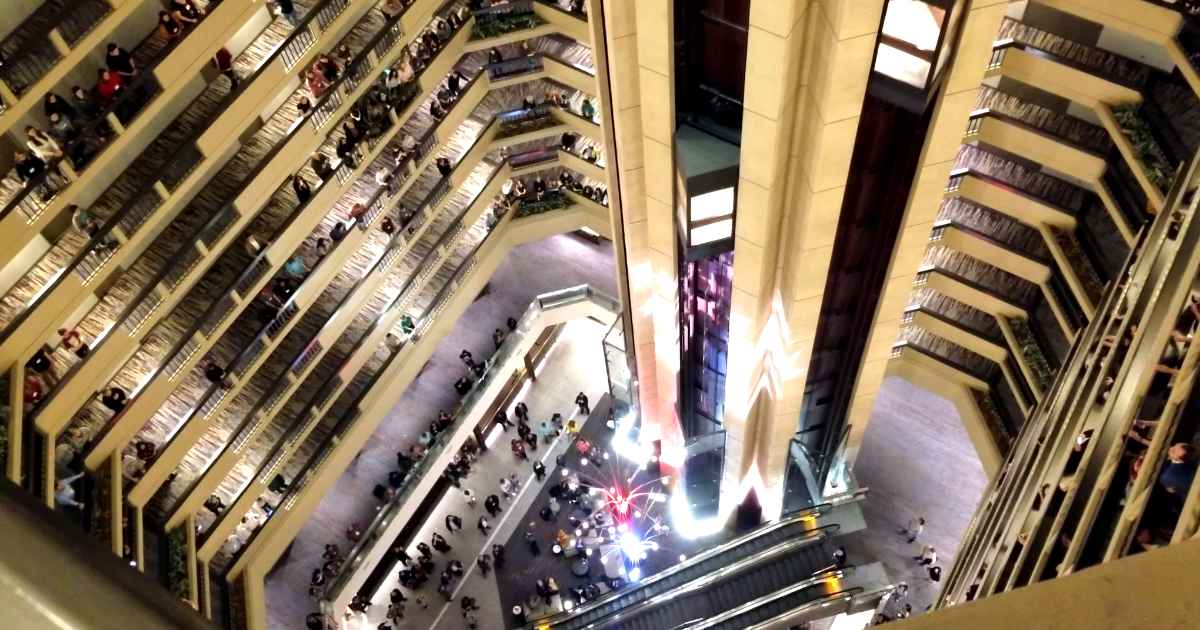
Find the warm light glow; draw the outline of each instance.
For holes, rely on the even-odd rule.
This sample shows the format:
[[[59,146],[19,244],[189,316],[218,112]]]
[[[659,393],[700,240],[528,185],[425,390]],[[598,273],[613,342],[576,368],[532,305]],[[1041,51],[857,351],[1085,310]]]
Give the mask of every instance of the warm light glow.
[[[733,219],[730,218],[690,229],[690,245],[695,246],[730,238],[733,233]]]
[[[708,219],[732,215],[735,206],[734,187],[730,187],[690,197],[690,221],[694,223]]]
[[[924,89],[930,69],[930,63],[885,44],[880,44],[874,68],[875,71],[920,89]]]
[[[929,5],[919,0],[889,0],[882,28],[882,34],[913,44],[918,49],[931,52],[936,48],[941,29],[941,22],[945,14],[943,9]]]

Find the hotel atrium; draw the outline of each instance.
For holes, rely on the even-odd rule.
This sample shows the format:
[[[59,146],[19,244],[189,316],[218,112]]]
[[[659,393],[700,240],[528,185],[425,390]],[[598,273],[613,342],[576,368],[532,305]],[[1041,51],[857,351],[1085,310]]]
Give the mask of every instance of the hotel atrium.
[[[1200,149],[1200,0],[6,0],[0,4],[0,498],[0,603],[12,629],[469,630],[993,628],[1196,628],[1192,592],[1200,559],[1200,344],[1192,346],[1200,317]]]

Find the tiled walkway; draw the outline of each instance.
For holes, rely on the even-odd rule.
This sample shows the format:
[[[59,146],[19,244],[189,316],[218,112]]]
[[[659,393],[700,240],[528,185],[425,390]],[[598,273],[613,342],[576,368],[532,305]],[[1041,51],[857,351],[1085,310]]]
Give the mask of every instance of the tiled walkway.
[[[314,607],[306,592],[312,565],[320,556],[323,543],[337,541],[345,548],[344,530],[351,522],[369,523],[377,503],[370,493],[374,485],[384,479],[395,463],[395,452],[412,441],[439,409],[449,409],[457,399],[452,384],[460,377],[463,368],[457,354],[466,347],[477,356],[487,356],[493,348],[491,333],[509,316],[519,316],[537,294],[586,283],[614,296],[616,291],[612,249],[606,241],[596,246],[572,235],[561,235],[516,248],[493,275],[488,287],[463,314],[416,379],[364,447],[361,454],[343,474],[298,535],[290,551],[267,578],[266,590],[270,628],[303,628],[304,618]],[[602,364],[596,369],[602,374]]]
[[[935,546],[943,573],[948,573],[962,537],[988,481],[952,403],[895,377],[884,380],[854,470],[858,483],[871,489],[866,501],[860,503],[868,528],[838,538],[836,543],[847,546],[849,562],[857,564],[881,561],[893,582],[906,581],[910,586],[909,601],[916,613],[922,612],[934,599],[939,586],[929,580],[927,572],[913,561],[923,543]],[[928,524],[921,538],[910,546],[898,532],[911,518],[924,515]]]
[[[411,557],[417,557],[416,542],[429,542],[434,532],[441,534],[453,548],[449,553],[434,553],[436,566],[429,582],[415,592],[404,589],[410,600],[402,628],[437,628],[456,629],[464,626],[459,599],[463,596],[475,597],[481,608],[477,613],[481,628],[503,628],[501,601],[495,585],[495,571],[484,577],[474,563],[476,558],[493,544],[501,544],[524,525],[523,515],[539,493],[541,484],[536,481],[532,468],[533,461],[542,461],[552,475],[555,457],[568,447],[565,434],[550,445],[543,444],[529,453],[530,461],[524,462],[513,457],[507,445],[516,430],[504,433],[496,429],[488,440],[490,450],[482,455],[463,485],[480,498],[474,509],[468,506],[462,493],[452,488],[421,527],[408,551]],[[574,396],[583,389],[593,401],[602,396],[606,388],[603,372],[602,338],[605,328],[592,320],[576,320],[569,323],[561,334],[559,342],[538,370],[538,379],[520,399],[528,405],[533,425],[557,412],[569,419],[575,417]],[[448,604],[437,592],[438,575],[454,558],[463,563],[467,574],[452,583],[455,599]],[[372,628],[384,620],[389,592],[399,584],[393,574],[375,594],[365,627]],[[490,493],[500,496],[503,511],[494,518],[487,516],[492,527],[486,536],[477,528],[478,518],[487,514],[482,502]],[[498,480],[515,473],[521,483],[521,492],[511,501],[503,497]],[[463,521],[463,529],[451,535],[444,523],[447,514],[458,515]],[[506,557],[518,556],[523,551],[510,545]],[[422,596],[428,605],[425,609],[416,603],[416,596]],[[516,417],[510,407],[508,416]]]

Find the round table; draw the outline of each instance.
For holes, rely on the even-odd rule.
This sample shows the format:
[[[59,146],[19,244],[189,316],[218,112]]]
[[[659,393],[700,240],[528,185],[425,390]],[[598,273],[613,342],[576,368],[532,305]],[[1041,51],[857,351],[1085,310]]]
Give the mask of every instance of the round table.
[[[571,567],[572,574],[578,577],[583,577],[588,575],[590,570],[590,563],[586,556],[579,556],[572,562]]]
[[[552,553],[555,555],[561,555],[563,551],[562,546],[556,543],[552,547]]]

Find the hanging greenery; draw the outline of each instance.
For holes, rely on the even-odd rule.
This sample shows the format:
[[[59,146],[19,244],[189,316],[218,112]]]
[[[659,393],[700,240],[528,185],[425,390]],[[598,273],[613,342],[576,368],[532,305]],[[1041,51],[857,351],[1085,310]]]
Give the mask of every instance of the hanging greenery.
[[[542,200],[529,202],[522,202],[519,207],[515,216],[519,218],[565,208],[571,203],[561,191],[552,191],[546,193]]]
[[[1104,290],[1104,285],[1097,275],[1091,261],[1082,250],[1073,233],[1050,226],[1049,228],[1056,242],[1062,250],[1079,278],[1088,297],[1094,304],[1098,304],[1102,298]]]
[[[1144,172],[1159,191],[1165,194],[1169,188],[1173,179],[1174,171],[1148,125],[1139,113],[1140,106],[1135,103],[1113,107],[1113,113],[1121,128],[1123,133],[1129,140]]]
[[[1003,445],[1007,448],[1011,443],[1012,438],[1003,420],[998,407],[989,392],[977,390],[972,388],[971,391],[981,412],[994,435],[1004,443]]]
[[[1043,391],[1049,387],[1053,378],[1053,373],[1026,320],[1015,318],[1008,320],[1019,345],[1022,354],[1030,368],[1037,383]]]
[[[553,126],[558,123],[549,115],[547,114],[500,123],[500,127],[496,135],[497,138],[506,138],[547,128]]]
[[[177,527],[167,535],[167,579],[170,590],[178,597],[185,599],[190,598],[190,586],[187,563],[187,551],[186,532],[184,527]]]
[[[531,29],[546,24],[545,20],[531,12],[526,13],[508,13],[477,17],[473,28],[471,37],[473,40],[498,37],[515,31]]]

